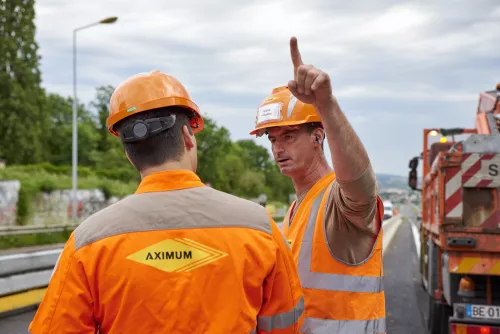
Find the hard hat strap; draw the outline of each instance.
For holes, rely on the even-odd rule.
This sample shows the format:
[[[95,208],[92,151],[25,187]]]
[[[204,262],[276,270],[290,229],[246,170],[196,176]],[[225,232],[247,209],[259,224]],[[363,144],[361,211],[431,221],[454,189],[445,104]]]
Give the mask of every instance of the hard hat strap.
[[[144,140],[166,130],[170,129],[174,125],[176,120],[176,114],[172,114],[168,116],[143,120],[138,120],[124,128],[120,133],[120,136],[123,142],[132,142]]]

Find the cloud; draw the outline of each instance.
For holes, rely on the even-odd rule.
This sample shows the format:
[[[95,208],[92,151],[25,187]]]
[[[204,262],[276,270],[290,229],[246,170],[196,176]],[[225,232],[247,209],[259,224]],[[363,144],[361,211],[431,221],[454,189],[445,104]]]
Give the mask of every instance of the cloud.
[[[129,2],[88,0],[84,1],[40,0],[36,2],[37,39],[41,48],[43,83],[48,90],[67,95],[72,95],[72,29],[115,15],[120,18],[115,24],[95,26],[77,33],[78,94],[85,103],[92,100],[96,86],[110,84],[115,86],[132,74],[158,69],[173,75],[185,84],[198,105],[220,124],[226,126],[235,138],[248,138],[258,105],[273,88],[287,83],[293,76],[288,44],[290,36],[297,35],[303,60],[325,70],[330,74],[334,91],[356,130],[360,131],[378,172],[406,174],[408,150],[420,153],[421,127],[438,125],[443,126],[472,126],[479,92],[492,89],[498,81],[500,45],[500,4],[494,0],[404,1],[387,0],[373,1],[363,0],[350,2],[325,0],[300,1],[226,0],[203,1],[199,0],[173,1],[148,0]],[[406,139],[394,141],[386,135],[395,133]],[[264,145],[265,139],[259,138],[258,142]]]

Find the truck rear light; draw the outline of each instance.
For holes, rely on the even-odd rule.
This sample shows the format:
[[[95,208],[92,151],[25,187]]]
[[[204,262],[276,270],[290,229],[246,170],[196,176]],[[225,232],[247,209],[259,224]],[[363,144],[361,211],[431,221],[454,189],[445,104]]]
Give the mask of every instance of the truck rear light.
[[[452,323],[450,326],[450,334],[500,334],[500,327],[481,326],[477,325],[472,325],[460,324]]]

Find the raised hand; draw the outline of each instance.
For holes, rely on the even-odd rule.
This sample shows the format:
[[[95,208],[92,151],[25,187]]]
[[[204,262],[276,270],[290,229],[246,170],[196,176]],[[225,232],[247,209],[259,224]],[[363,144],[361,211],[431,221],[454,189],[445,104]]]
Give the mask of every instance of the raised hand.
[[[296,98],[305,103],[312,104],[318,108],[325,106],[333,99],[331,83],[329,75],[311,65],[304,65],[299,51],[296,37],[292,37],[290,40],[290,47],[291,57],[294,69],[294,80],[291,80],[287,83],[289,88]]]

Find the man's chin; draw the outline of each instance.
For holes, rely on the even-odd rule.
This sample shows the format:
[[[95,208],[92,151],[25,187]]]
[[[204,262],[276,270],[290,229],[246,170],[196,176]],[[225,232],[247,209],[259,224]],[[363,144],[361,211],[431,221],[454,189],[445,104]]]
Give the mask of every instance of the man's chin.
[[[290,177],[294,175],[296,171],[296,169],[292,167],[288,166],[280,167],[278,166],[280,170],[281,174],[285,175]]]

